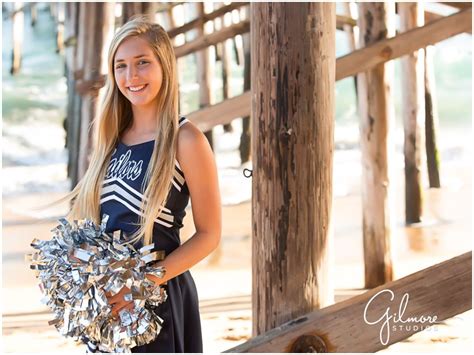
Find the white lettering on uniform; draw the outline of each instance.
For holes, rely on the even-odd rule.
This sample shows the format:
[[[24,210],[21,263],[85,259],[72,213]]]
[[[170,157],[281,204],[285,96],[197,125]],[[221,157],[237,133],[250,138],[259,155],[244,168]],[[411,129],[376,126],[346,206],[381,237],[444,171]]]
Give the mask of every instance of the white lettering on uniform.
[[[143,160],[136,161],[134,160],[130,160],[131,151],[127,149],[127,153],[122,154],[117,158],[111,159],[108,169],[107,168],[106,179],[114,177],[122,178],[125,177],[133,181],[137,179],[140,175],[142,171]]]

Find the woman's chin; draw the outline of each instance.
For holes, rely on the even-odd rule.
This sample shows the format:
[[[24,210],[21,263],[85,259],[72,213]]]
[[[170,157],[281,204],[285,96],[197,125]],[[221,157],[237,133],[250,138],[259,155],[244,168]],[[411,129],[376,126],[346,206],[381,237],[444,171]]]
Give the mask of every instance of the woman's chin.
[[[130,101],[132,105],[137,106],[147,106],[153,101],[151,100],[141,99],[133,98],[129,98],[129,102]]]

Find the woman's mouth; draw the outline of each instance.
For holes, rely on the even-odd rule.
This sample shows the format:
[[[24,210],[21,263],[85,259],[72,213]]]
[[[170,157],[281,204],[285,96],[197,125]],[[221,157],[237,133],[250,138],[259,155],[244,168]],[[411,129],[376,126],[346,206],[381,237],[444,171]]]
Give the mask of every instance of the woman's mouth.
[[[128,87],[128,90],[134,93],[140,92],[144,90],[148,84],[143,84],[145,85],[136,86],[132,86]]]

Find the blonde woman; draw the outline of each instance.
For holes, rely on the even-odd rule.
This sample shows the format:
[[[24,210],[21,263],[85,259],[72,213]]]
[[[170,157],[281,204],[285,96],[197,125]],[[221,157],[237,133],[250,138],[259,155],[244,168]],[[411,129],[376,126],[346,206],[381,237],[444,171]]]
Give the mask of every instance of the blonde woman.
[[[166,31],[159,25],[142,16],[136,16],[117,31],[110,45],[108,56],[108,71],[104,98],[100,111],[96,117],[97,132],[88,170],[73,191],[61,200],[73,199],[74,203],[67,217],[70,221],[74,219],[93,218],[98,224],[103,213],[110,215],[105,232],[120,230],[137,246],[155,243],[155,250],[164,250],[167,256],[159,263],[167,269],[163,280],[150,275],[146,276],[158,285],[163,285],[168,293],[168,299],[155,310],[164,321],[163,327],[156,340],[149,344],[132,348],[132,352],[203,352],[197,289],[189,269],[213,251],[219,245],[221,234],[221,219],[220,198],[215,160],[208,141],[201,131],[185,117],[178,115],[178,80],[174,50]],[[181,245],[179,232],[190,198],[192,205],[192,211],[196,232],[191,238]],[[128,290],[124,287],[119,293],[113,296],[107,295],[114,316],[123,308],[132,308],[134,304],[123,299]],[[88,351],[98,351],[98,344],[88,343]]]

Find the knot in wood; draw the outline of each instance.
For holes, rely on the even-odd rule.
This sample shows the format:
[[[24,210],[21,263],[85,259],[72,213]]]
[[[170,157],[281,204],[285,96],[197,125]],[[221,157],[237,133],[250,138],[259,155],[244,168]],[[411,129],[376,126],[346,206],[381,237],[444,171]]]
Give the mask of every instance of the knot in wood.
[[[289,138],[292,134],[293,133],[292,128],[286,129],[283,128],[280,132],[280,137],[285,139],[289,139]]]
[[[385,46],[381,51],[380,53],[381,57],[387,59],[391,58],[393,51],[391,47],[389,46]]]
[[[306,353],[310,352],[315,353],[327,353],[327,348],[322,338],[316,335],[302,335],[296,339],[291,348],[290,352],[299,353]]]

